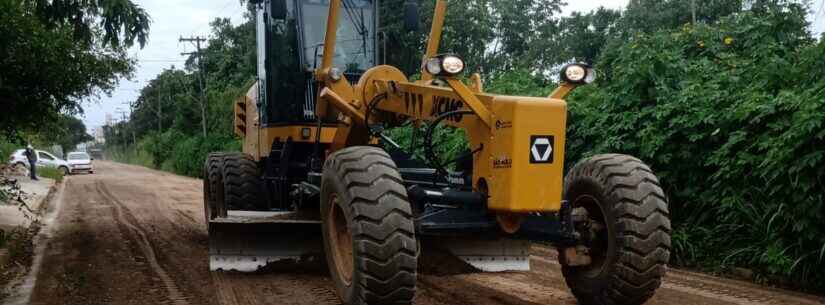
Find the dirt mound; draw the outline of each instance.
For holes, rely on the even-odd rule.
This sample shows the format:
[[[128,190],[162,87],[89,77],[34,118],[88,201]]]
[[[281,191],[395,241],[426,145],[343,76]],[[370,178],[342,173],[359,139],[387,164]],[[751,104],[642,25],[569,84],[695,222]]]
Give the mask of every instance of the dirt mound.
[[[1,164],[3,165],[0,165],[0,177],[5,176],[26,176],[29,174],[29,170],[26,167],[22,166],[10,166],[5,164]]]

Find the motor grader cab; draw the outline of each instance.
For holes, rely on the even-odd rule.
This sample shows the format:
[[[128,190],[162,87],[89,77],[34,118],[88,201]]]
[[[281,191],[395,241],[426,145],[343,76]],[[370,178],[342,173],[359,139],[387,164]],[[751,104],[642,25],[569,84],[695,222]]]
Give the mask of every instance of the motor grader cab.
[[[211,153],[204,168],[205,210],[210,237],[210,269],[253,271],[278,260],[303,260],[324,256],[339,296],[347,304],[411,304],[415,294],[417,265],[421,251],[429,251],[430,242],[482,271],[529,270],[532,242],[555,246],[564,276],[574,295],[584,304],[642,304],[659,287],[669,257],[670,227],[666,198],[651,168],[634,157],[616,154],[596,155],[578,163],[564,176],[567,106],[564,99],[574,87],[592,82],[596,72],[586,65],[572,64],[562,68],[557,89],[548,97],[516,97],[485,93],[478,74],[463,80],[465,65],[458,55],[438,53],[447,1],[437,0],[419,81],[410,81],[401,70],[377,63],[378,0],[261,0],[254,2],[257,14],[258,80],[247,95],[235,100],[235,133],[243,139],[243,153]],[[433,148],[433,132],[439,128],[463,128],[470,150],[455,160],[443,161]],[[399,147],[383,131],[408,122],[427,130],[408,147]],[[424,146],[426,160],[411,158],[408,151]],[[409,0],[404,9],[415,11]]]

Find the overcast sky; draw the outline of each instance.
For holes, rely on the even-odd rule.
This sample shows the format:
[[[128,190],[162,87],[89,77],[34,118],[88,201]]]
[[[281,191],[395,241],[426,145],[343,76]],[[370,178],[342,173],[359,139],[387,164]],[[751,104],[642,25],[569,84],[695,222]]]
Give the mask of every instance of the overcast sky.
[[[195,47],[188,43],[177,42],[180,36],[210,35],[208,22],[218,17],[229,17],[236,26],[243,21],[244,8],[238,0],[136,0],[148,12],[152,20],[149,42],[143,49],[133,48],[130,52],[134,58],[139,59],[133,81],[122,80],[111,97],[103,96],[98,100],[84,102],[85,114],[82,118],[88,130],[103,125],[107,112],[117,119],[121,117],[120,110],[128,114],[129,108],[128,103],[137,99],[139,89],[161,72],[173,65],[180,68],[184,62],[184,57],[179,53],[192,51]],[[615,9],[621,9],[627,4],[628,0],[568,0],[568,5],[562,10],[565,16],[574,11],[589,11],[600,6]],[[811,28],[816,34],[825,30],[825,11],[822,7],[825,0],[815,0],[812,9],[819,14],[812,14],[809,19],[815,25]]]

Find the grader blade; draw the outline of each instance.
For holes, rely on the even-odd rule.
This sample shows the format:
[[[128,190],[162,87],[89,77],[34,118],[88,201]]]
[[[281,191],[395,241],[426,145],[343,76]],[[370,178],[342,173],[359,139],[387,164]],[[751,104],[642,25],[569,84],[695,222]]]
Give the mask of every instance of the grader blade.
[[[482,240],[478,239],[456,238],[438,238],[436,241],[438,245],[463,261],[477,269],[486,272],[521,271],[530,271],[529,251],[531,244],[529,241],[508,239]]]
[[[209,230],[209,242],[210,270],[216,270],[248,272],[254,272],[270,263],[285,260],[301,261],[318,257],[322,259],[323,249],[320,232],[320,220],[302,217],[290,212],[271,212],[229,211],[227,217],[219,217],[210,221]]]

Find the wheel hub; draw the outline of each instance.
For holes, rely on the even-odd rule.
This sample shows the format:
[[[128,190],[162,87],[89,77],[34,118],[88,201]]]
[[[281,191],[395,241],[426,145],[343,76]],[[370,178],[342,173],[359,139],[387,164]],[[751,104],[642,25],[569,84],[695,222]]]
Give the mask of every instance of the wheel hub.
[[[339,203],[337,196],[333,195],[331,199],[330,209],[327,216],[329,220],[328,232],[327,233],[330,238],[331,253],[337,273],[343,282],[348,286],[351,284],[354,265],[352,237],[346,217]]]
[[[590,256],[591,262],[588,266],[582,266],[588,269],[588,273],[594,275],[600,274],[603,270],[606,264],[608,254],[609,240],[609,228],[606,224],[605,214],[600,201],[595,197],[588,195],[581,195],[573,203],[574,208],[575,228],[580,235],[584,252]]]

